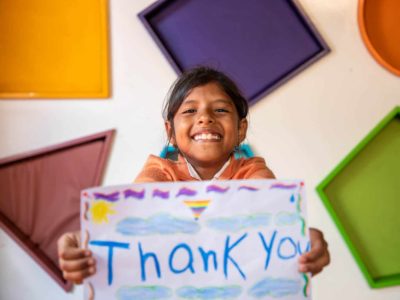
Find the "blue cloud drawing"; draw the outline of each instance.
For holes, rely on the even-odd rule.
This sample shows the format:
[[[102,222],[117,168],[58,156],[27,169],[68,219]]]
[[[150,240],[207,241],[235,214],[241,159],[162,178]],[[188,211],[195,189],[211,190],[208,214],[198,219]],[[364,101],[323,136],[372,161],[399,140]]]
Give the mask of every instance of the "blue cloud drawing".
[[[266,226],[270,225],[271,218],[271,214],[255,214],[257,215],[240,216],[236,216],[224,218],[218,218],[212,219],[207,221],[207,226],[217,230],[228,232],[236,232],[243,229],[250,228]]]
[[[281,226],[293,225],[298,222],[301,221],[301,218],[299,214],[298,213],[286,212],[280,212],[276,215],[274,220],[276,225]]]
[[[172,290],[169,288],[161,286],[134,286],[130,287],[128,286],[124,286],[119,289],[116,296],[118,300],[127,300],[136,299],[147,300],[166,299],[170,299],[172,296]]]
[[[241,293],[243,289],[239,286],[212,287],[197,288],[189,286],[179,288],[176,292],[179,297],[187,299],[194,299],[198,300],[207,299],[232,299],[237,298]]]
[[[193,220],[179,219],[167,214],[158,214],[148,218],[128,217],[120,221],[117,225],[116,231],[124,235],[144,236],[145,235],[161,234],[164,235],[171,234],[184,233],[189,234],[196,233],[200,230],[200,226],[197,222]]]
[[[253,297],[258,298],[269,296],[277,298],[279,297],[283,297],[287,295],[293,295],[298,294],[301,290],[301,282],[297,280],[288,279],[284,278],[265,278],[257,283],[252,287],[250,289],[248,293]]]

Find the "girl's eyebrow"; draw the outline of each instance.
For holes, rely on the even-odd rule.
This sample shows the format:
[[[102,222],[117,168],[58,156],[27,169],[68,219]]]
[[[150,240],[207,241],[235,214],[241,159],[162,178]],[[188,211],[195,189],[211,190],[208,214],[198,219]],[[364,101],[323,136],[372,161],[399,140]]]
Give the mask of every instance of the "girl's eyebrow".
[[[231,100],[225,99],[218,99],[212,102],[217,103],[222,103],[231,105],[233,104]]]
[[[218,99],[211,101],[214,103],[218,103],[231,104],[229,105],[233,104],[231,100],[225,99]],[[199,100],[191,99],[187,99],[183,101],[182,104],[186,104],[197,103],[198,101]]]
[[[182,104],[187,104],[199,102],[197,100],[191,99],[187,99],[183,101]]]

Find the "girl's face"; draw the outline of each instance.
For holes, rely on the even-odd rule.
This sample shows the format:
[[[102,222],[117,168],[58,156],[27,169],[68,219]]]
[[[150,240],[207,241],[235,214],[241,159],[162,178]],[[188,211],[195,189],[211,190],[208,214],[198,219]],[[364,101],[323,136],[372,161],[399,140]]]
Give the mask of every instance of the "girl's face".
[[[195,88],[187,95],[173,118],[173,125],[166,121],[167,136],[171,137],[171,142],[176,145],[189,162],[195,167],[222,167],[232,153],[235,146],[239,145],[245,138],[247,127],[247,119],[239,120],[238,114],[235,105],[229,97],[220,87],[217,83],[210,83]]]

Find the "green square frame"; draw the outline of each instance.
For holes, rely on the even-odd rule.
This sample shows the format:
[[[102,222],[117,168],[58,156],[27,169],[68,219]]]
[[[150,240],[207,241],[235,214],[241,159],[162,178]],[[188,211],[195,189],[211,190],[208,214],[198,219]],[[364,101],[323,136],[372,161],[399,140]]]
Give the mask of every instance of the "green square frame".
[[[316,188],[318,194],[340,232],[368,283],[371,288],[380,288],[389,286],[400,285],[400,167],[400,107],[395,107],[331,172]]]

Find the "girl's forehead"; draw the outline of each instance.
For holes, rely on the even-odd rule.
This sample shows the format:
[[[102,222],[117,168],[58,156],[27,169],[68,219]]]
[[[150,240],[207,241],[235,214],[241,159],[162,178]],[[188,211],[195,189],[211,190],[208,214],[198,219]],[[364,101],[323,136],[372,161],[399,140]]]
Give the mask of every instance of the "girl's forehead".
[[[230,98],[219,84],[214,82],[211,82],[204,85],[198,86],[193,88],[186,96],[183,101],[184,102],[191,100],[195,100],[208,99],[212,100],[215,99],[226,100],[229,102],[233,102]]]

